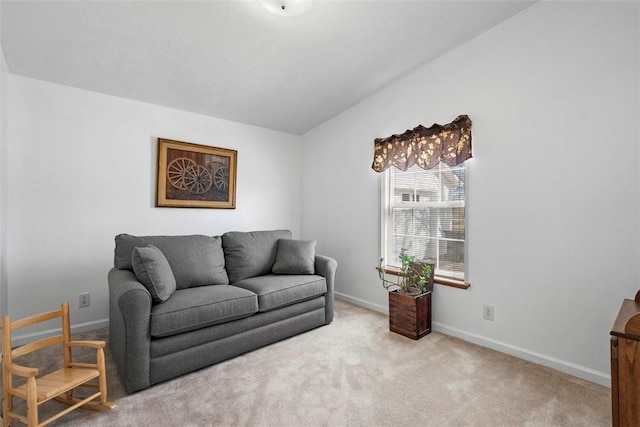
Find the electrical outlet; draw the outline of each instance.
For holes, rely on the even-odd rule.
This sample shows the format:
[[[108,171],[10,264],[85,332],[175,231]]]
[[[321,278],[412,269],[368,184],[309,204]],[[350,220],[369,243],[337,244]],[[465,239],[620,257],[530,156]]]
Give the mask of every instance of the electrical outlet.
[[[494,306],[485,304],[483,306],[483,319],[493,321],[494,319]]]
[[[79,300],[79,308],[85,307],[89,307],[90,305],[90,294],[89,292],[86,292],[78,294]]]

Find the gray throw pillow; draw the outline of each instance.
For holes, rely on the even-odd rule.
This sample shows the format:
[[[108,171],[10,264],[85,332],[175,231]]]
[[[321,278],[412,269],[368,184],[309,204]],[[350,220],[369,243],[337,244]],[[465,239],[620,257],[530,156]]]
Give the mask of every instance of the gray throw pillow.
[[[311,241],[288,239],[279,239],[276,260],[272,269],[273,274],[315,274],[315,254],[316,240]]]
[[[176,291],[176,281],[170,266],[166,258],[158,248],[152,245],[144,247],[135,247],[132,252],[132,263],[134,272],[137,278],[150,292],[154,302],[159,303],[165,302]]]

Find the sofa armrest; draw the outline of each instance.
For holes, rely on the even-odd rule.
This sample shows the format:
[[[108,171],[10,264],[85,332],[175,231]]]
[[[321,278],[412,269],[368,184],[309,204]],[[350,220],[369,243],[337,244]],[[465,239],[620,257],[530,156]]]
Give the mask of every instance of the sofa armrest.
[[[150,386],[150,326],[152,299],[150,293],[137,279],[133,272],[113,268],[108,272],[109,294],[109,302],[110,346],[113,357],[127,392],[130,393]]]
[[[328,324],[332,322],[334,314],[334,289],[335,275],[337,267],[337,261],[334,259],[327,256],[319,255],[315,255],[315,273],[322,276],[325,278],[327,286],[326,303],[325,323]]]

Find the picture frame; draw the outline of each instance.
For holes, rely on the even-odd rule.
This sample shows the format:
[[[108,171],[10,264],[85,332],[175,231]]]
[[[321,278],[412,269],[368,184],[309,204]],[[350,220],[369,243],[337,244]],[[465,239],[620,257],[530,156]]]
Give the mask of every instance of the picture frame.
[[[221,209],[235,209],[236,195],[237,151],[233,150],[161,138],[158,138],[158,159],[156,207],[163,207],[206,208]]]

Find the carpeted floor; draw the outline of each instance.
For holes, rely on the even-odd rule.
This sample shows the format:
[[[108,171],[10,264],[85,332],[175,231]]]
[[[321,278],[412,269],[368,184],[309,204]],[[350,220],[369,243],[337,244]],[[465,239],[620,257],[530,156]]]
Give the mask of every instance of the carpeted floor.
[[[609,389],[497,352],[437,333],[431,333],[417,342],[388,331],[387,316],[342,302],[336,302],[336,319],[329,325],[130,395],[124,392],[111,358],[107,351],[109,394],[118,406],[107,413],[77,410],[51,425],[59,426],[354,426],[611,426]],[[74,335],[74,339],[107,339],[107,329]],[[48,361],[51,355],[41,355]]]

